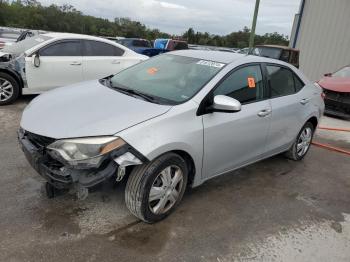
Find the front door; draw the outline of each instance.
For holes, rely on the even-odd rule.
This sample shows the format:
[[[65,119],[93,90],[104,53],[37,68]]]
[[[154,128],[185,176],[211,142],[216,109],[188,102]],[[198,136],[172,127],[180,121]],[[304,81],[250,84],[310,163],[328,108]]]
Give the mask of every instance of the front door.
[[[242,103],[242,107],[241,111],[233,113],[229,113],[217,112],[203,115],[204,137],[203,177],[203,180],[237,168],[247,163],[257,160],[263,156],[265,152],[266,141],[269,129],[271,113],[270,101],[266,99],[265,84],[262,75],[261,66],[257,64],[245,66],[233,71],[229,76],[224,79],[214,91],[213,96],[218,95],[226,95],[234,98],[238,100]]]
[[[61,41],[50,44],[47,46],[42,48],[38,51],[40,62],[40,66],[35,67],[32,62],[33,57],[26,57],[26,75],[28,86],[31,90],[31,93],[40,93],[54,88],[79,82],[83,80],[82,71],[82,60],[80,44],[80,40],[69,40],[65,41]]]

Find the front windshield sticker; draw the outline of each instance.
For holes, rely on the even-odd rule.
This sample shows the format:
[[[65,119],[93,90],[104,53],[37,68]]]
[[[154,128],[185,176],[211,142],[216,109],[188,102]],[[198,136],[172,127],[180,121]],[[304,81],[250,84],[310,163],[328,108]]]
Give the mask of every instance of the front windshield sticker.
[[[224,66],[225,66],[225,64],[211,61],[203,60],[201,60],[197,62],[197,64],[202,65],[208,66],[212,67],[221,68]]]
[[[147,73],[151,75],[155,75],[153,74],[157,73],[158,69],[154,67],[150,67],[152,68],[147,69]]]
[[[247,79],[248,83],[248,87],[251,88],[255,88],[256,86],[254,77],[248,77]]]

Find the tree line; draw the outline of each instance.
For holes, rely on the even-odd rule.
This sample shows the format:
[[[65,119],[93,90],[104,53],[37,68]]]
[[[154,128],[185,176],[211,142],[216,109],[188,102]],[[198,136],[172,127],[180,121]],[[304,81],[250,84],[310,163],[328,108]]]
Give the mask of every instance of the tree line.
[[[172,35],[159,30],[150,28],[138,21],[134,21],[129,18],[121,17],[116,17],[113,21],[88,15],[84,15],[81,11],[75,9],[74,6],[67,4],[59,6],[53,4],[49,6],[44,6],[36,0],[18,0],[14,1],[4,0],[0,0],[0,25],[10,27],[34,29],[61,32],[67,32],[84,34],[102,36],[113,36],[145,38],[151,40],[158,38],[171,38],[173,37],[186,39],[189,44],[193,44],[219,46],[244,48],[248,46],[250,30],[247,26],[237,32],[233,32],[224,36],[212,34],[205,32],[195,32],[193,28],[189,28],[183,35]],[[274,33],[267,33],[263,35],[256,35],[255,40],[255,44],[273,44],[288,45],[288,36],[276,32]]]

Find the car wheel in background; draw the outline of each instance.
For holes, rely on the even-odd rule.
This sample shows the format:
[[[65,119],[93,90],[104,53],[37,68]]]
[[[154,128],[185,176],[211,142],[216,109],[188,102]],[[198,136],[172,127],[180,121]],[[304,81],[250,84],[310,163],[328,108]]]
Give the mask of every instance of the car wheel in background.
[[[154,160],[149,163],[135,167],[131,173],[128,180],[125,192],[125,201],[128,208],[135,216],[148,223],[153,223],[163,219],[175,209],[183,197],[187,185],[188,169],[186,163],[180,156],[174,153],[167,153]]]
[[[303,158],[307,153],[311,145],[312,140],[314,133],[314,129],[315,129],[312,123],[308,122],[303,126],[291,148],[287,151],[285,155],[290,159],[297,161],[303,159]]]
[[[5,73],[1,72],[0,73],[0,105],[4,105],[13,103],[18,97],[20,92],[19,85],[17,81],[11,76]]]

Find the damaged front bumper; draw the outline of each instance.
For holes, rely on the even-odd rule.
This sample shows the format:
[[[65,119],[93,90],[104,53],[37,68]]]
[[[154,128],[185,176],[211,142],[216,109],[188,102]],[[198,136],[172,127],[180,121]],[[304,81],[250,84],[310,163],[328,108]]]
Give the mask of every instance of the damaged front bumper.
[[[55,159],[47,153],[46,147],[54,141],[54,139],[40,136],[27,132],[21,128],[18,133],[18,138],[22,149],[28,161],[35,170],[50,184],[58,189],[85,188],[90,188],[116,175],[116,180],[120,181],[125,172],[125,167],[131,165],[136,165],[144,163],[147,159],[134,149],[127,144],[120,148],[107,154],[99,166],[93,168],[89,167],[85,169],[72,167]]]

